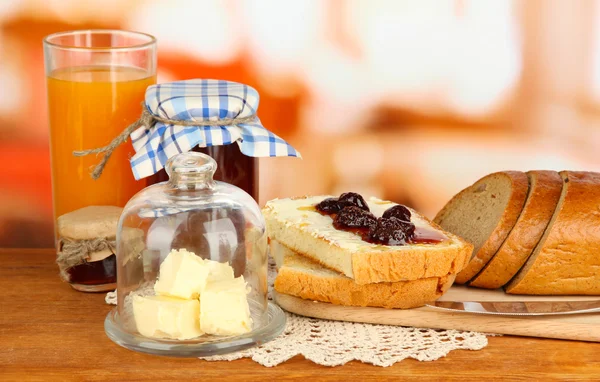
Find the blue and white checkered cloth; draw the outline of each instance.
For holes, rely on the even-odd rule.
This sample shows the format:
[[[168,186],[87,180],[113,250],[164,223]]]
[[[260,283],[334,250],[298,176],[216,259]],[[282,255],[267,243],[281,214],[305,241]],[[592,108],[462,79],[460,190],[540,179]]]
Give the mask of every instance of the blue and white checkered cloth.
[[[136,154],[130,160],[135,179],[140,179],[154,174],[164,167],[168,159],[180,153],[189,151],[196,146],[202,147],[231,144],[236,142],[244,155],[255,157],[268,157],[285,156],[300,157],[300,153],[285,141],[262,126],[261,121],[257,118],[252,122],[229,126],[193,126],[167,125],[158,121],[153,127],[141,127],[132,132],[130,136]],[[145,106],[152,115],[173,120],[215,121],[219,119],[226,119],[249,117],[256,114],[259,103],[259,93],[250,86],[233,82],[217,80],[187,80],[150,86],[145,93]]]

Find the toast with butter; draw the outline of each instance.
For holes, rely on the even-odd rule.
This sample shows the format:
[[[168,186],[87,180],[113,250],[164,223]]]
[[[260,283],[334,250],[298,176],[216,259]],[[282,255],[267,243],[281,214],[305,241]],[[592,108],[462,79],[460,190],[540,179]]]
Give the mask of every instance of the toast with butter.
[[[323,213],[328,209],[327,203],[338,199],[328,196],[307,196],[269,201],[263,210],[268,232],[269,239],[278,241],[297,254],[308,258],[322,266],[338,272],[351,279],[357,284],[365,284],[445,277],[459,272],[470,258],[473,246],[457,236],[443,230],[415,211],[401,206],[407,212],[410,223],[404,218],[397,224],[410,225],[410,231],[393,233],[403,235],[385,238],[386,230],[381,230],[392,218],[387,219],[384,214],[390,214],[389,210],[399,204],[374,198],[366,202],[357,193],[358,197],[362,200],[357,205],[370,213],[359,218],[375,219],[373,229],[369,231],[367,239],[359,229],[344,230],[334,227],[334,221],[339,223],[345,211],[356,212],[355,206],[343,208],[336,214]],[[318,210],[317,205],[324,206],[323,210]],[[383,244],[392,242],[396,245]]]
[[[274,287],[277,292],[306,299],[347,306],[364,306],[403,309],[415,308],[436,300],[444,294],[452,284],[456,275],[452,274],[440,277],[432,277],[409,281],[387,282],[359,285],[349,278],[329,269],[325,268],[305,257],[297,254],[290,249],[275,240],[271,240],[269,246],[271,255],[275,258],[278,269],[278,274],[275,280]]]

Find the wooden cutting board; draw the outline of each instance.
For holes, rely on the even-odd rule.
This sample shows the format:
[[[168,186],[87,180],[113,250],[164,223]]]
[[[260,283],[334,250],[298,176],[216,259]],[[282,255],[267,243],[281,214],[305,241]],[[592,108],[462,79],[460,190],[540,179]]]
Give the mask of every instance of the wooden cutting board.
[[[589,314],[546,316],[505,316],[443,311],[433,308],[425,307],[404,310],[364,307],[348,307],[312,301],[273,292],[276,302],[285,310],[300,315],[324,319],[367,323],[442,329],[453,329],[491,333],[574,340],[600,342],[600,314]],[[593,296],[550,297],[546,296],[514,296],[505,294],[502,290],[485,290],[458,286],[454,286],[439,300],[444,301],[522,301],[526,302],[541,301],[590,301],[600,299]]]

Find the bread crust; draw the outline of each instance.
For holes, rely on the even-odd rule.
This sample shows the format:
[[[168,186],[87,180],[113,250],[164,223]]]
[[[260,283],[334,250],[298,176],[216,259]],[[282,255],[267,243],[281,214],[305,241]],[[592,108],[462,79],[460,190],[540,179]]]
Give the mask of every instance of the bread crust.
[[[563,184],[561,176],[556,171],[531,171],[527,173],[531,181],[529,193],[523,209],[516,223],[501,247],[483,269],[468,285],[490,289],[500,288],[511,280],[525,263],[542,236],[555,210],[560,197]]]
[[[357,253],[352,255],[352,262],[354,274],[354,281],[358,284],[367,284],[377,282],[389,282],[407,280],[413,280],[432,277],[438,277],[458,273],[463,269],[473,250],[473,245],[450,233],[445,233],[454,241],[462,244],[443,247],[433,246],[424,251],[421,247],[409,248],[401,251],[382,253],[378,252],[364,253]]]
[[[560,201],[549,224],[540,241],[523,267],[515,277],[506,287],[506,292],[514,294],[553,295],[600,295],[600,173],[590,172],[561,171],[564,183]]]
[[[456,283],[463,284],[471,280],[487,263],[498,250],[515,224],[523,208],[528,193],[529,183],[527,175],[523,172],[517,171],[504,171],[491,174],[481,179],[473,185],[463,190],[453,197],[437,215],[433,221],[439,222],[440,217],[445,215],[448,209],[452,206],[454,201],[462,197],[466,193],[470,193],[482,181],[490,177],[504,176],[510,180],[512,191],[505,209],[496,227],[478,251],[472,257],[465,267],[456,277]]]
[[[390,283],[390,282],[362,285],[357,284],[353,280],[342,275],[336,276],[328,276],[318,275],[286,265],[284,260],[284,265],[280,268],[273,287],[278,292],[310,300],[318,301],[347,306],[364,306],[403,309],[419,307],[436,300],[447,291],[454,281],[455,275],[451,275]],[[287,248],[285,249],[295,256],[299,256]]]
[[[325,267],[341,273],[353,279],[355,283],[362,285],[383,282],[395,282],[434,277],[442,277],[457,273],[465,266],[465,262],[470,258],[474,246],[455,235],[444,231],[438,226],[422,216],[418,216],[427,222],[433,227],[442,231],[452,242],[433,245],[413,245],[401,246],[398,250],[392,251],[351,252],[321,237],[310,237],[311,246],[310,250],[306,250],[305,245],[306,234],[296,225],[284,226],[273,217],[269,209],[265,207],[263,211],[267,224],[268,235],[270,239],[278,241],[300,255],[307,257]],[[326,251],[337,258],[343,259],[346,264],[339,266],[323,263],[319,258],[320,251]]]

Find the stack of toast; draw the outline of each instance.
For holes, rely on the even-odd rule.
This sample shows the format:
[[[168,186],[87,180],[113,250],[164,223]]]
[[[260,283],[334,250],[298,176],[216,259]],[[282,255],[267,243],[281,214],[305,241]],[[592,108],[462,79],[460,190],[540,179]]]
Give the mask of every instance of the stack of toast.
[[[410,220],[410,234],[395,241],[382,242],[375,225],[386,224],[385,213],[398,204],[373,198],[366,201],[363,207],[368,213],[373,225],[367,237],[361,229],[340,229],[339,222],[342,210],[328,215],[315,207],[335,199],[330,196],[306,196],[297,198],[279,199],[269,201],[263,210],[267,225],[271,254],[276,260],[278,272],[275,284],[276,292],[313,300],[351,306],[367,306],[391,308],[414,308],[436,300],[452,285],[456,276],[470,260],[473,246],[456,235],[446,232],[413,210],[401,207],[410,212],[404,220]]]

